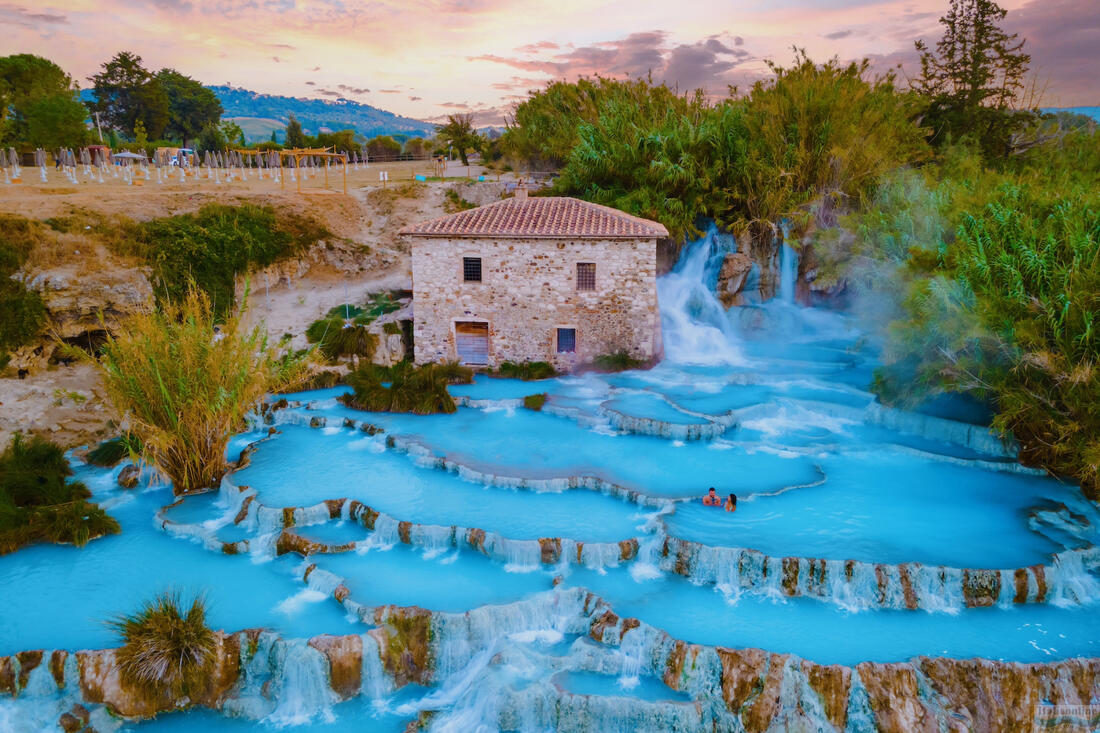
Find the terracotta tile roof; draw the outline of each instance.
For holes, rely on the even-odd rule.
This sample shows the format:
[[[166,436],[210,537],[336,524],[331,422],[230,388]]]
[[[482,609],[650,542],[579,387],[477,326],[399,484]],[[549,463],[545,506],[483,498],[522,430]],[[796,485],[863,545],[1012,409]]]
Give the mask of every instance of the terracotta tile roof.
[[[412,225],[401,230],[398,234],[425,237],[477,237],[643,239],[668,237],[667,229],[659,223],[633,216],[612,208],[566,197],[529,197],[525,198],[512,198]]]

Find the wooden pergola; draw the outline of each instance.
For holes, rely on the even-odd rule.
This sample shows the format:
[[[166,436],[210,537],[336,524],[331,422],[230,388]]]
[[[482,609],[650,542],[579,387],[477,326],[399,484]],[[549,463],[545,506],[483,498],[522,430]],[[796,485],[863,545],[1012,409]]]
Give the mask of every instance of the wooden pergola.
[[[296,148],[287,150],[273,151],[263,151],[239,149],[234,151],[241,154],[262,156],[275,151],[279,157],[281,168],[283,157],[293,158],[296,174],[297,191],[301,193],[301,173],[300,162],[302,158],[313,157],[325,158],[327,163],[324,167],[325,187],[328,188],[328,159],[338,159],[343,165],[343,193],[347,195],[347,157],[342,153],[337,153],[328,148]],[[281,187],[285,190],[285,174],[280,179]]]

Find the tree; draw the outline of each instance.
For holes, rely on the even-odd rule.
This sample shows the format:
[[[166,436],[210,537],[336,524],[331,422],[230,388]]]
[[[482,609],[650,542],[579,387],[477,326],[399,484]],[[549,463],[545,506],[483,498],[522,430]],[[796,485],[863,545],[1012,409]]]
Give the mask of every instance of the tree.
[[[480,151],[484,140],[474,129],[472,114],[453,114],[448,116],[448,122],[438,130],[437,137],[447,145],[454,149],[459,155],[463,165],[468,165],[468,151]]]
[[[244,134],[240,126],[231,120],[223,120],[220,125],[220,129],[223,137],[227,145],[231,143],[245,147]]]
[[[306,139],[301,124],[293,114],[289,116],[285,132],[285,146],[292,149],[306,147]]]
[[[271,144],[277,144],[276,133],[277,132],[273,129],[271,133],[270,140]]]
[[[1009,152],[1010,135],[1021,123],[1026,114],[1013,110],[1018,105],[1025,86],[1024,78],[1029,68],[1030,56],[1023,52],[1024,40],[1017,41],[1017,34],[1009,35],[999,26],[1007,12],[992,0],[952,0],[949,12],[940,19],[944,32],[933,53],[921,39],[914,43],[921,57],[921,75],[915,80],[914,88],[930,100],[924,124],[933,129],[933,141],[942,143],[969,135],[975,136],[985,152],[993,156],[1002,156]]]
[[[215,152],[224,150],[227,146],[227,142],[224,134],[221,128],[216,124],[212,123],[208,123],[199,133],[195,141],[195,147],[197,151],[202,152],[208,151]]]
[[[148,143],[148,138],[144,124],[140,119],[135,123],[134,138],[135,146],[142,151],[144,151]]]
[[[301,359],[280,356],[268,343],[264,326],[248,327],[240,314],[230,314],[216,327],[216,314],[206,294],[193,288],[180,301],[164,303],[152,312],[133,317],[104,343],[101,360],[95,361],[118,416],[128,418],[131,432],[140,443],[143,458],[172,480],[176,495],[205,491],[216,486],[227,470],[226,451],[230,437],[244,428],[246,415],[257,406],[265,393],[301,376]]]
[[[367,154],[371,160],[394,160],[401,152],[401,145],[391,137],[383,135],[371,139],[367,144]]]
[[[403,151],[405,155],[411,156],[415,158],[424,157],[429,151],[428,142],[422,138],[417,137],[409,139],[405,142]]]
[[[196,80],[186,76],[170,68],[165,68],[158,72],[155,78],[168,97],[169,105],[169,118],[165,132],[174,139],[180,139],[184,147],[208,124],[217,124],[224,110],[216,95]]]
[[[162,139],[170,118],[170,106],[168,96],[157,78],[142,66],[141,57],[124,50],[102,65],[102,71],[90,77],[95,89],[96,100],[89,105],[93,111],[99,111],[107,124],[127,136],[132,136],[136,122],[140,120],[144,123],[148,135],[154,139]]]
[[[0,57],[0,143],[29,145],[35,147],[56,148],[83,144],[87,133],[85,122],[87,111],[77,98],[78,91],[70,76],[55,64],[44,58],[29,54]]]

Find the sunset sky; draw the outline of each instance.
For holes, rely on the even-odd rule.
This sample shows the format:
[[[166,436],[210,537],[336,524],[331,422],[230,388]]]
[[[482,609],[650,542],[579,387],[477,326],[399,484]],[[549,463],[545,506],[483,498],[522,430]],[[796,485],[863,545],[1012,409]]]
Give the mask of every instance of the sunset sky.
[[[167,65],[209,84],[229,84],[264,93],[323,98],[343,97],[427,120],[454,111],[473,111],[482,123],[500,122],[515,100],[549,80],[587,74],[653,76],[686,89],[703,87],[711,94],[724,94],[728,84],[744,85],[766,73],[765,59],[789,62],[792,44],[806,49],[814,59],[871,57],[879,67],[914,61],[913,39],[935,40],[947,0],[770,0],[684,0],[656,3],[633,0],[387,0],[30,0],[12,3],[0,0],[0,54],[28,52],[52,58],[86,87],[86,78],[118,50],[136,51],[153,70]],[[1001,0],[1008,11],[1007,28],[1027,38],[1036,81],[1045,88],[1044,106],[1100,105],[1100,0]]]

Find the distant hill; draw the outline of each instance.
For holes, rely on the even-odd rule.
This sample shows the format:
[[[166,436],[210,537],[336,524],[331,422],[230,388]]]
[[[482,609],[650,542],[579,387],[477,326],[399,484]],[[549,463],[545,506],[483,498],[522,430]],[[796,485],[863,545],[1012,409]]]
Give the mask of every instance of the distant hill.
[[[292,113],[308,134],[316,134],[322,127],[333,131],[350,128],[368,138],[384,134],[413,137],[433,135],[435,126],[430,123],[400,116],[378,108],[345,99],[325,100],[262,94],[239,88],[226,86],[209,86],[221,101],[226,118],[256,118],[257,122],[267,123],[266,132],[261,138],[269,138],[275,122],[284,126]],[[258,133],[261,125],[250,124],[250,128]],[[246,137],[252,138],[246,128]],[[281,131],[276,134],[282,140]]]
[[[250,117],[223,117],[223,119],[229,120],[240,126],[248,143],[270,140],[272,131],[276,132],[276,138],[280,141],[284,140],[285,123],[277,119]]]
[[[261,94],[244,89],[227,86],[209,86],[211,90],[217,95],[224,109],[223,117],[233,119],[243,130],[249,143],[270,139],[271,131],[276,130],[277,138],[281,143],[285,137],[283,131],[291,113],[298,119],[306,133],[314,135],[323,128],[333,131],[351,128],[364,137],[371,138],[381,134],[408,137],[431,137],[434,133],[436,126],[428,122],[400,116],[382,109],[345,99],[324,100]],[[81,100],[90,101],[95,99],[94,89],[81,90]]]

